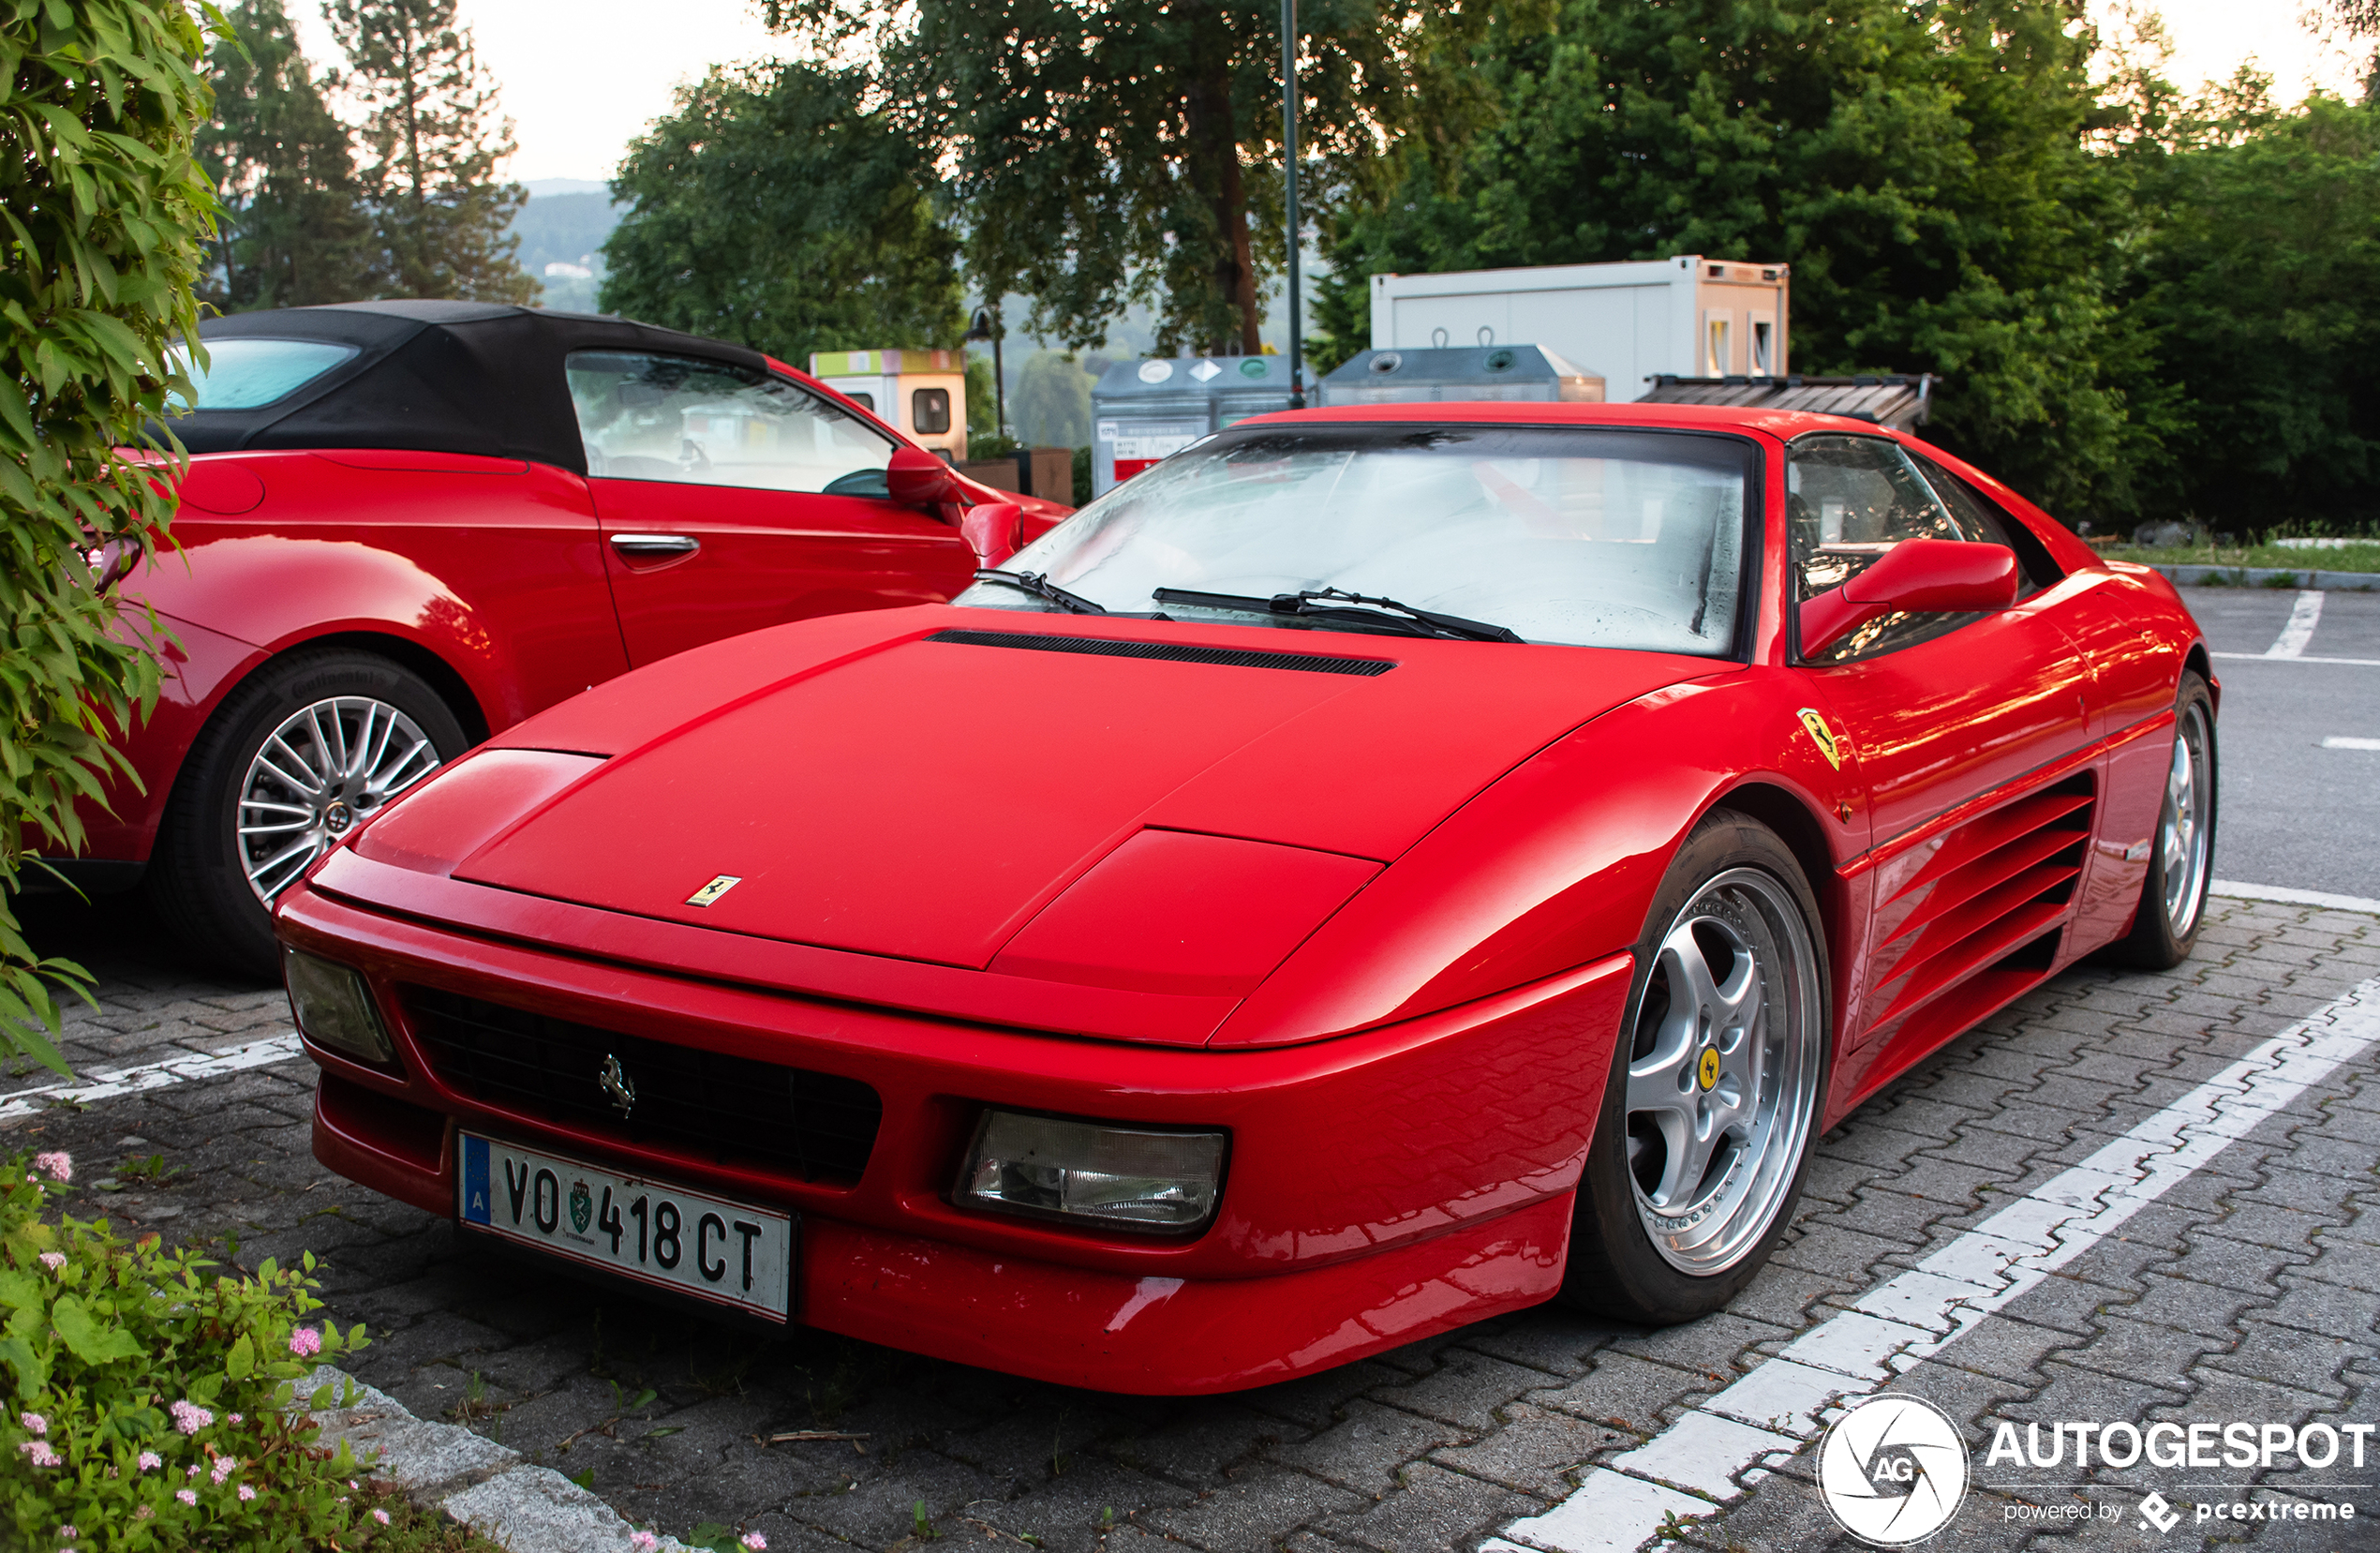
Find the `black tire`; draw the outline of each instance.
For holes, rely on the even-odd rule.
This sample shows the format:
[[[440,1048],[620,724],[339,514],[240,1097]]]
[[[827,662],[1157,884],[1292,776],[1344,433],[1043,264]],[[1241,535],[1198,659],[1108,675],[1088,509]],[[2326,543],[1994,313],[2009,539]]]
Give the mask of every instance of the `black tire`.
[[[2194,775],[2192,797],[2203,799],[2198,846],[2182,845],[2183,867],[2195,877],[2183,876],[2179,889],[2168,889],[2176,881],[2167,840],[2175,826],[2177,796],[2170,765],[2166,791],[2150,841],[2149,865],[2130,933],[2101,952],[2104,962],[2131,968],[2160,970],[2175,967],[2191,955],[2205,918],[2205,906],[2212,878],[2218,804],[2218,764],[2212,696],[2205,681],[2195,671],[2184,670],[2176,696],[2176,757],[2180,757],[2194,730],[2202,740],[2203,769]]]
[[[1696,1319],[1724,1307],[1758,1272],[1792,1219],[1815,1140],[1831,1058],[1831,995],[1824,939],[1816,899],[1794,856],[1776,833],[1750,817],[1722,808],[1706,816],[1680,848],[1648,913],[1629,1000],[1580,1187],[1561,1300],[1573,1307],[1640,1324],[1663,1325]],[[1660,1031],[1670,1029],[1671,1005],[1663,946],[1690,926],[1686,913],[1749,882],[1784,933],[1768,947],[1793,964],[1788,973],[1763,972],[1778,989],[1778,1001],[1765,1005],[1772,1018],[1780,1010],[1798,1023],[1784,1037],[1797,1054],[1792,1063],[1776,1062],[1780,1098],[1773,1114],[1795,1112],[1791,1132],[1777,1132],[1751,1176],[1767,1182],[1757,1203],[1723,1210],[1738,1220],[1739,1247],[1714,1247],[1707,1271],[1688,1271],[1655,1245],[1646,1217],[1658,1209],[1642,1180],[1648,1147],[1665,1147],[1629,1105],[1631,1062],[1657,1060]],[[1731,1168],[1703,1200],[1718,1214]],[[1798,919],[1800,939],[1792,943],[1788,912]]]
[[[161,918],[193,957],[211,967],[268,980],[278,980],[278,957],[268,907],[247,877],[238,828],[243,786],[266,742],[296,713],[334,698],[367,699],[404,713],[443,763],[464,752],[468,739],[454,711],[425,679],[392,661],[360,650],[339,648],[296,651],[267,664],[228,695],[194,741],[168,802],[146,882]],[[296,871],[286,867],[274,872],[275,894]],[[350,814],[366,814],[378,802],[358,799]]]

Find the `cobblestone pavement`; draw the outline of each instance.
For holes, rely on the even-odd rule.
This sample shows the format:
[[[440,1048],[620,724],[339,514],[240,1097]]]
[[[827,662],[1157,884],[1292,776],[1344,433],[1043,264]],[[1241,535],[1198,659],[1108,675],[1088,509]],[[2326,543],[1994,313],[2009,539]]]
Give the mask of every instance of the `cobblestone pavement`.
[[[761,1341],[497,1259],[430,1216],[378,1199],[319,1168],[306,1145],[311,1068],[301,1060],[30,1116],[0,1127],[0,1149],[67,1146],[79,1159],[75,1210],[231,1248],[242,1262],[315,1251],[334,1314],[372,1333],[353,1372],[428,1418],[455,1419],[588,1483],[632,1520],[675,1532],[709,1519],[762,1531],[778,1553],[904,1546],[924,1536],[1120,1552],[1169,1542],[1208,1549],[1465,1549],[1569,1496],[1581,1470],[1634,1447],[1829,1314],[2380,970],[2380,918],[2218,901],[2195,959],[2169,975],[2073,971],[1938,1055],[1824,1139],[1792,1240],[1727,1312],[1665,1332],[1614,1327],[1545,1308],[1487,1322],[1320,1376],[1238,1396],[1184,1401],[1123,1398],[1036,1384],[804,1331]],[[2380,1437],[2360,1471],[2102,1471],[2078,1493],[2065,1473],[1985,1465],[1998,1422],[2380,1423],[2379,1057],[2367,1050],[1975,1331],[1891,1384],[1945,1408],[1973,1444],[1977,1486],[1934,1548],[2194,1548],[2239,1543],[2310,1553],[2380,1546]],[[156,940],[136,911],[42,908],[37,939],[101,971],[102,1010],[74,1017],[69,1053],[84,1069],[220,1050],[287,1027],[279,993],[193,978],[163,957],[108,947]],[[1720,1515],[1678,1529],[1687,1546],[1771,1550],[1848,1547],[1811,1487],[1815,1449],[1803,1449]],[[2358,1505],[2355,1523],[2197,1524],[2191,1503],[2269,1499],[2275,1491]],[[2017,1506],[2111,1505],[2121,1518],[2042,1524]],[[2153,1487],[2184,1512],[2170,1532],[2149,1531],[2134,1507]],[[863,1438],[762,1446],[756,1436],[817,1428]],[[37,1070],[0,1079],[0,1093],[52,1082]],[[135,1172],[151,1155],[174,1172],[160,1183]]]

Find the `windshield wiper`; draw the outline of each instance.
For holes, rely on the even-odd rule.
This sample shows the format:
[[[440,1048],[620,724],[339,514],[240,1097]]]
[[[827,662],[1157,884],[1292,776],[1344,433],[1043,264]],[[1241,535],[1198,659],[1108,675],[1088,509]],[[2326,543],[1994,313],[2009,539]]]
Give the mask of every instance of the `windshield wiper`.
[[[1104,615],[1109,613],[1105,606],[1049,581],[1044,574],[1012,572],[994,568],[977,569],[974,575],[975,580],[1004,583],[1053,604],[1071,613]]]
[[[1158,603],[1232,611],[1297,617],[1376,630],[1385,628],[1406,635],[1450,639],[1519,643],[1525,640],[1507,627],[1417,608],[1393,599],[1358,594],[1332,588],[1302,590],[1265,597],[1159,588],[1152,595]],[[1338,607],[1318,601],[1338,601],[1361,607]]]

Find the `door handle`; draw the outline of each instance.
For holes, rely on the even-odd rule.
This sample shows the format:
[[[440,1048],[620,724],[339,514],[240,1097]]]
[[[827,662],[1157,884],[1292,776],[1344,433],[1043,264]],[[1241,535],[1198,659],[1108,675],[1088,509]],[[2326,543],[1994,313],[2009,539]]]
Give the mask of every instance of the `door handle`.
[[[690,535],[649,533],[618,533],[609,536],[610,544],[625,557],[655,558],[693,554],[700,549],[700,541]]]

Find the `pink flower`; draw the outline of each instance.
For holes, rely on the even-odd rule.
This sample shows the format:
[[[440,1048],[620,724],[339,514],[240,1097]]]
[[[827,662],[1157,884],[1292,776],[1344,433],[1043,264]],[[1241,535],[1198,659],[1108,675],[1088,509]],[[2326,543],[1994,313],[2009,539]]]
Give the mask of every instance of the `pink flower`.
[[[237,1426],[245,1422],[243,1414],[235,1411],[228,1414],[228,1422],[232,1425]]]
[[[72,1166],[70,1156],[64,1151],[50,1151],[37,1154],[32,1158],[32,1168],[48,1175],[57,1182],[65,1183],[72,1179]]]
[[[46,1435],[48,1426],[45,1416],[33,1412],[28,1411],[21,1413],[21,1423],[32,1435],[40,1436]]]
[[[658,1538],[654,1533],[645,1531],[637,1531],[631,1534],[631,1545],[635,1553],[651,1553],[658,1547]]]
[[[320,1352],[321,1346],[321,1336],[317,1330],[310,1328],[298,1328],[292,1332],[289,1340],[289,1347],[291,1353],[298,1356],[311,1356]]]
[[[382,1525],[390,1524],[391,1517],[386,1510],[376,1508],[371,1511],[372,1516]]]
[[[257,1491],[251,1485],[242,1484],[237,1490],[239,1500],[244,1502],[253,1501],[257,1496]]]
[[[63,1267],[67,1259],[65,1253],[54,1251],[40,1253],[38,1260],[49,1269],[54,1272]]]
[[[195,1435],[199,1430],[214,1423],[214,1413],[185,1399],[176,1401],[169,1410],[178,1429],[186,1435]]]
[[[19,1447],[20,1451],[28,1455],[32,1465],[37,1468],[47,1468],[61,1465],[63,1458],[44,1441],[36,1441],[22,1443]]]
[[[143,1472],[158,1468],[162,1465],[161,1456],[154,1452],[144,1451],[138,1456],[138,1469]]]
[[[197,1501],[197,1494],[193,1489],[186,1489],[177,1490],[174,1497],[186,1506],[195,1508]]]
[[[764,1553],[767,1546],[765,1536],[757,1531],[751,1531],[744,1534],[739,1540],[741,1546],[757,1553]]]
[[[230,1456],[224,1456],[216,1459],[210,1474],[212,1481],[218,1486],[225,1482],[239,1466],[237,1459]]]
[[[80,1534],[78,1529],[70,1523],[62,1525],[59,1530],[59,1534],[62,1539],[69,1541],[76,1539]]]

